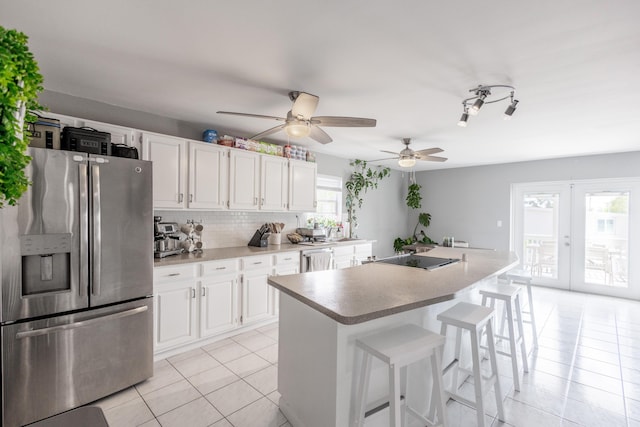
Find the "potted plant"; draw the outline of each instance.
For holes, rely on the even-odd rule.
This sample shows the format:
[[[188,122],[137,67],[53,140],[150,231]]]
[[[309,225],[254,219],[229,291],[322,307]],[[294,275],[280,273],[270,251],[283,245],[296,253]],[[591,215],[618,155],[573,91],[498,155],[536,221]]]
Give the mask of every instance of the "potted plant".
[[[6,204],[15,205],[20,197],[27,189],[30,183],[24,172],[31,159],[26,153],[29,135],[28,125],[37,119],[30,111],[44,109],[37,101],[38,95],[42,90],[43,77],[35,60],[27,45],[28,37],[24,34],[15,30],[8,30],[0,26],[0,91],[0,209]]]
[[[349,179],[345,184],[347,194],[345,200],[348,215],[349,229],[349,238],[357,237],[355,231],[358,226],[356,211],[362,207],[363,201],[363,195],[369,188],[377,188],[378,182],[390,174],[390,168],[386,167],[378,167],[375,169],[368,167],[366,161],[356,159],[349,164],[355,169]]]
[[[418,227],[421,225],[426,228],[430,226],[431,217],[430,213],[423,212],[418,214],[418,222],[414,228],[413,235],[404,239],[400,237],[396,238],[393,243],[395,253],[396,252],[402,252],[404,247],[404,246],[416,243],[431,244],[436,243],[428,237],[422,229],[418,235]],[[412,174],[406,199],[406,203],[409,208],[416,209],[420,209],[422,198],[420,191],[422,186],[415,182],[415,178]]]

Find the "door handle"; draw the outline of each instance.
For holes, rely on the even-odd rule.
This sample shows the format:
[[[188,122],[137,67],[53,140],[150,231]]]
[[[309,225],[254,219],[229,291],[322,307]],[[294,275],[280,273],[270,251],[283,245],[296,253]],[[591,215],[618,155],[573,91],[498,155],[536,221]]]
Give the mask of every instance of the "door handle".
[[[86,163],[78,164],[79,168],[79,206],[80,210],[79,217],[80,227],[79,231],[80,243],[80,259],[83,260],[87,259],[87,254],[89,242],[88,235],[89,231],[88,224],[88,217],[89,213],[88,202],[88,182],[87,167]],[[79,296],[85,297],[85,292],[88,288],[89,278],[89,265],[85,262],[80,262]]]
[[[54,333],[56,332],[70,330],[92,325],[103,321],[119,319],[137,314],[142,313],[148,310],[148,306],[139,307],[108,315],[77,322],[34,330],[19,332],[16,335],[16,339],[29,338]]]
[[[196,297],[196,292],[195,288],[191,288],[192,298],[195,299]]]
[[[92,293],[95,297],[100,294],[101,261],[102,263],[101,250],[102,243],[101,240],[101,204],[100,193],[101,189],[100,174],[100,166],[96,164],[91,166],[92,178],[93,182],[91,191],[92,191],[93,242],[93,251],[91,263],[93,273],[92,276]]]
[[[183,193],[179,193],[178,204],[179,202],[179,204],[183,202],[183,197],[184,199],[183,195],[184,197]]]
[[[201,294],[204,298],[206,295],[206,288],[204,287],[202,287],[202,294]]]
[[[192,203],[193,201],[193,194],[190,194],[189,197],[189,203]]]

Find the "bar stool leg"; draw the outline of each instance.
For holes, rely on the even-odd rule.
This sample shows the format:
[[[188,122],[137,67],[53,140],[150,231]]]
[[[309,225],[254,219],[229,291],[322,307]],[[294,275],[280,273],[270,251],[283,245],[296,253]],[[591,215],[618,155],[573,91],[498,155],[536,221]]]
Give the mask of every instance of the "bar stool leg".
[[[515,391],[520,391],[519,376],[517,359],[516,344],[516,337],[514,329],[514,324],[513,309],[511,301],[510,303],[505,302],[505,307],[507,311],[508,327],[509,334],[510,340],[509,339],[511,358],[513,375],[514,387]]]
[[[529,280],[526,285],[527,289],[529,311],[533,336],[533,346],[536,350],[538,347],[538,343],[537,330],[533,305],[532,291],[531,286],[531,281]]]
[[[523,329],[524,331],[523,325],[521,304],[519,295],[516,295],[515,300],[516,308],[517,322],[518,330],[521,342],[521,350],[522,356],[523,370],[526,374],[529,372],[528,367],[527,353]]]
[[[448,418],[446,412],[446,408],[447,398],[445,397],[442,373],[442,358],[443,346],[440,350],[436,349],[431,357],[432,373],[434,384],[433,391],[433,395],[436,396],[432,413],[437,413],[438,421],[442,427],[448,426]],[[435,421],[433,415],[431,415],[431,419]]]
[[[482,388],[482,380],[480,360],[480,345],[477,331],[470,331],[472,356],[475,397],[476,410],[478,423],[478,427],[485,427],[484,416],[484,406]],[[495,358],[494,354],[490,354],[491,359]],[[488,337],[490,343],[493,337]]]
[[[389,383],[390,405],[390,426],[397,427],[401,425],[400,400],[400,379],[399,370],[396,365],[389,365]]]
[[[505,422],[504,409],[502,399],[502,394],[500,382],[497,365],[497,354],[495,348],[493,328],[492,324],[492,320],[489,320],[486,326],[487,329],[488,343],[490,354],[490,360],[492,369],[492,373],[495,377],[494,390],[496,398],[496,404],[498,413],[498,417],[499,421]]]
[[[355,426],[360,427],[364,426],[364,420],[366,396],[368,390],[372,356],[367,352],[361,350],[363,354],[362,363],[358,385],[358,388],[356,401]]]

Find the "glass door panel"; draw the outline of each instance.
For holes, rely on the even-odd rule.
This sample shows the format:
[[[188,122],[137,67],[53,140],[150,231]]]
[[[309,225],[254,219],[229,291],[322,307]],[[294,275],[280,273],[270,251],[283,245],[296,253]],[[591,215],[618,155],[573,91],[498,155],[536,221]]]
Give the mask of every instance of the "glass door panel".
[[[630,255],[637,253],[639,236],[638,225],[639,208],[637,199],[640,192],[640,185],[638,181],[621,182],[579,183],[574,185],[573,191],[575,216],[573,220],[574,236],[574,252],[572,258],[572,289],[615,296],[634,298],[640,297],[640,286],[633,282],[638,267],[629,263]]]

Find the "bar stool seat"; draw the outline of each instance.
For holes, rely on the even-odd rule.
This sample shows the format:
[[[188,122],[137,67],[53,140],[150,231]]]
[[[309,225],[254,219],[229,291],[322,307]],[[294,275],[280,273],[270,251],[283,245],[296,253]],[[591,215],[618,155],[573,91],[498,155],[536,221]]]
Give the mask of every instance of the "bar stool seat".
[[[365,417],[365,408],[371,368],[372,356],[388,365],[389,371],[389,392],[390,426],[406,425],[406,416],[407,412],[419,419],[422,423],[431,426],[447,426],[441,360],[445,337],[413,324],[407,324],[361,338],[356,341],[356,347],[363,352],[363,360],[358,382],[354,425],[360,427],[364,425]],[[408,390],[407,366],[426,358],[430,358],[433,378],[433,385],[430,415],[434,415],[437,411],[438,423],[433,419],[428,419],[416,411],[405,403],[401,409],[401,389],[400,381],[401,369],[405,380],[405,385]]]
[[[495,336],[500,339],[508,339],[510,350],[508,353],[498,350],[496,352],[511,358],[513,374],[514,388],[516,391],[520,391],[520,387],[517,352],[516,349],[518,343],[520,343],[523,369],[525,373],[528,372],[528,367],[526,345],[524,339],[522,316],[520,301],[520,296],[521,288],[510,285],[501,285],[499,284],[487,289],[479,290],[482,297],[482,305],[487,306],[488,303],[492,309],[495,305],[495,301],[502,301],[504,305],[504,312],[503,321],[506,317],[509,335],[504,336],[504,320],[500,328],[500,334]],[[518,337],[515,333],[514,323],[518,325]],[[513,308],[515,304],[516,315],[514,318]]]
[[[504,422],[504,412],[494,343],[493,324],[494,310],[488,307],[462,302],[437,315],[437,319],[442,322],[441,335],[446,335],[448,326],[457,327],[456,336],[455,358],[453,364],[452,384],[451,389],[445,391],[445,396],[456,400],[476,409],[478,427],[485,427],[484,395],[489,391],[490,386],[494,387],[499,420]],[[474,376],[475,402],[459,395],[457,391],[459,385],[458,378],[459,370]],[[461,336],[463,330],[468,331],[470,336],[472,356],[472,370],[469,371],[460,367],[461,353]],[[480,347],[480,336],[485,329],[488,340],[489,357],[492,371],[490,377],[483,377],[481,370]]]
[[[530,273],[524,270],[514,269],[507,272],[506,275],[509,284],[514,284],[514,283],[526,285],[527,293],[527,300],[528,310],[522,310],[523,314],[528,314],[529,320],[523,319],[523,322],[531,325],[533,341],[533,349],[538,349],[538,337],[533,303],[532,290],[532,277]]]

